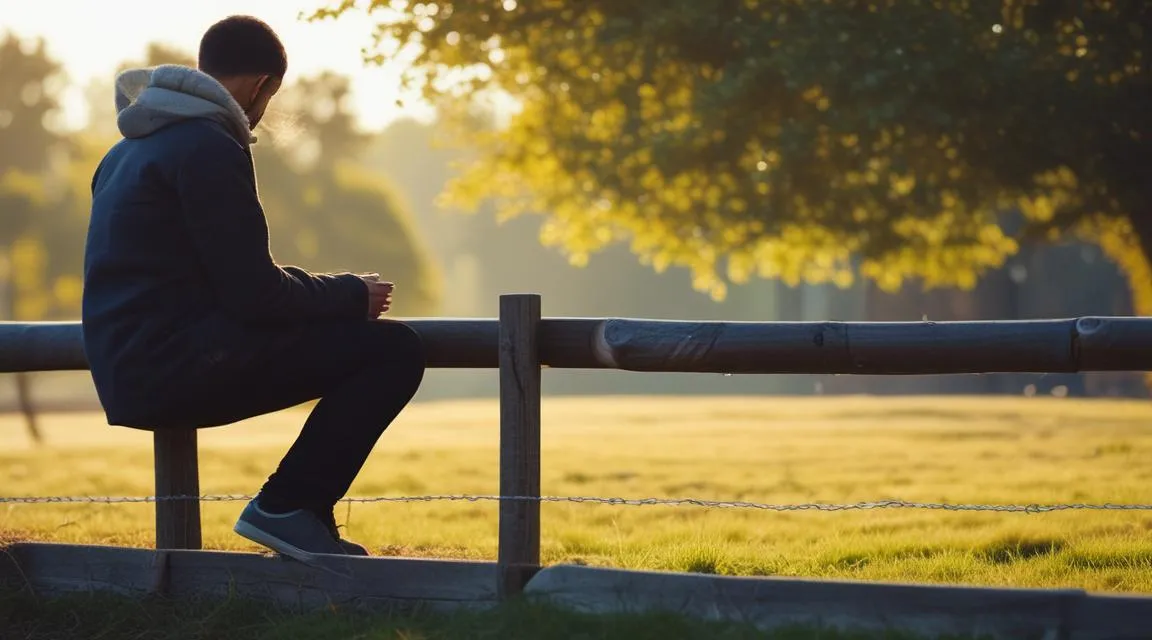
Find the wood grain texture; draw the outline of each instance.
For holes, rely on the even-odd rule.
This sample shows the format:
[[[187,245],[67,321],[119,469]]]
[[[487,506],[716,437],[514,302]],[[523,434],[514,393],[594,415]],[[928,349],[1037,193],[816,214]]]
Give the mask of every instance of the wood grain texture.
[[[155,495],[159,497],[174,496],[200,496],[198,465],[197,430],[157,430],[153,432],[154,452]],[[200,504],[195,500],[170,500],[155,502],[156,524],[156,549],[201,549],[202,543]]]
[[[537,344],[541,305],[540,295],[501,295],[500,302],[499,380],[500,385],[500,496],[540,497],[541,372]],[[502,597],[510,597],[520,592],[540,563],[540,503],[536,501],[501,501],[499,508],[499,539],[498,562],[500,569],[499,590]]]
[[[808,373],[813,374],[911,375],[1011,372],[1152,371],[1152,318],[1089,318],[1062,320],[966,322],[879,322],[857,323],[833,322],[758,323],[750,322],[694,322],[620,319],[608,320],[598,328],[594,349],[606,366],[626,370],[758,374]]]
[[[1120,317],[1086,317],[1075,320],[1075,328],[1079,370],[1085,371],[1116,370],[1146,371],[1152,368],[1152,318]]]
[[[277,557],[246,553],[184,550],[158,552],[146,549],[64,544],[20,543],[8,548],[36,592],[48,595],[79,591],[102,590],[137,596],[159,591],[171,597],[243,597],[264,600],[304,609],[334,606],[377,607],[411,606],[452,608],[485,606],[496,602],[496,568],[495,563],[395,558],[328,557],[320,568]],[[164,588],[157,589],[157,566],[164,566]]]

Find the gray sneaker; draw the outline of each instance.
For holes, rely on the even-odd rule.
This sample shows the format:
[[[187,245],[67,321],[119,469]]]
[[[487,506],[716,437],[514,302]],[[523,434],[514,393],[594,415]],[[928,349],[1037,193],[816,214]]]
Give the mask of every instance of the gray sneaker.
[[[344,550],[347,555],[354,556],[364,556],[366,557],[370,555],[367,549],[361,545],[343,538],[339,538],[338,542]]]
[[[332,534],[338,541],[347,555],[356,556],[368,556],[370,555],[366,548],[354,542],[342,538],[339,533],[339,528],[335,520],[334,514],[330,511],[323,514],[318,514],[323,523],[328,527]]]
[[[301,509],[282,514],[272,514],[262,511],[254,500],[249,502],[239,518],[234,528],[235,533],[272,550],[306,564],[316,564],[319,555],[350,555],[348,551],[331,529],[312,511]]]

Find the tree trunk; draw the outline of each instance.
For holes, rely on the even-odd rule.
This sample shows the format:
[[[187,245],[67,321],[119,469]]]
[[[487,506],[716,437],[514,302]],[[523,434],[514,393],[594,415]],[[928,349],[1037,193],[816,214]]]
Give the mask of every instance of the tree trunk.
[[[28,373],[21,372],[14,374],[18,407],[19,411],[23,414],[29,435],[35,444],[39,445],[43,443],[43,435],[39,427],[38,417],[31,396],[31,380]]]
[[[1138,256],[1135,252],[1131,255],[1119,257],[1113,256],[1128,275],[1128,283],[1131,294],[1133,309],[1136,315],[1145,316],[1152,316],[1152,217],[1130,216],[1129,219],[1138,251]]]
[[[43,443],[43,435],[40,428],[31,393],[31,378],[27,372],[18,372],[11,375],[15,383],[17,410],[23,415],[28,433],[33,442],[38,445]],[[4,299],[8,318],[16,320],[17,298],[14,269],[9,252],[2,252],[0,256],[0,272],[4,277],[4,286],[5,292]]]
[[[1127,277],[1133,312],[1136,316],[1152,316],[1152,211],[1144,215],[1128,215],[1136,246],[1126,248],[1119,238],[1109,246],[1102,247],[1121,268]],[[1152,392],[1152,372],[1144,372],[1145,388]]]

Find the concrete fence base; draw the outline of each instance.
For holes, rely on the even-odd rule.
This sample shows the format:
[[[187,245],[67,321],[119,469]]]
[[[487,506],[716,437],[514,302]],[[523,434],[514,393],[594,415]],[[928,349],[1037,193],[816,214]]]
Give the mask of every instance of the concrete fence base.
[[[554,566],[540,571],[524,590],[529,597],[579,611],[602,613],[670,612],[701,619],[745,622],[767,630],[799,625],[867,631],[899,630],[931,637],[955,635],[1023,640],[1119,640],[1152,639],[1152,597],[1103,596],[1076,590],[1013,589],[771,578],[751,578],[621,570],[570,566]]]
[[[322,566],[312,567],[277,556],[248,553],[190,550],[155,550],[117,547],[42,543],[19,543],[0,551],[0,583],[11,589],[30,588],[33,592],[49,596],[88,591],[106,591],[130,596],[161,595],[173,597],[236,597],[265,601],[302,609],[337,607],[402,610],[412,608],[447,610],[493,606],[497,601],[497,569],[495,563],[422,559],[343,557],[326,557]]]
[[[538,572],[524,585],[525,598],[581,612],[602,614],[667,612],[700,619],[748,623],[767,630],[793,626],[909,632],[928,638],[961,635],[1012,640],[1152,640],[1152,597],[1099,595],[1077,590],[1010,589],[771,578],[747,578],[553,565]],[[44,595],[100,590],[132,595],[163,594],[173,597],[246,597],[304,609],[320,609],[334,606],[373,610],[486,608],[499,604],[499,571],[496,563],[392,558],[333,558],[318,568],[259,554],[205,551],[159,551],[99,546],[23,543],[0,550],[0,584],[9,589],[27,588]]]

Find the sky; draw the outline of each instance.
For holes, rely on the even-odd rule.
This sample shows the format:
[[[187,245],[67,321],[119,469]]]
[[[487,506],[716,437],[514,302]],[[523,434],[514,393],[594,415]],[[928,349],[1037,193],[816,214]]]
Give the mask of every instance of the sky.
[[[141,59],[148,42],[161,41],[195,54],[201,34],[215,21],[232,14],[251,14],[266,21],[281,35],[289,54],[289,79],[330,69],[352,77],[351,105],[364,128],[377,131],[402,114],[423,119],[430,116],[430,107],[416,96],[399,94],[400,65],[366,66],[362,60],[362,48],[370,45],[374,21],[361,9],[337,19],[311,23],[298,19],[301,12],[332,5],[332,0],[0,0],[0,33],[9,30],[23,37],[44,37],[50,55],[62,63],[72,85],[64,101],[64,125],[76,129],[86,124],[86,106],[81,89],[93,79],[112,81],[116,66],[126,59]]]

